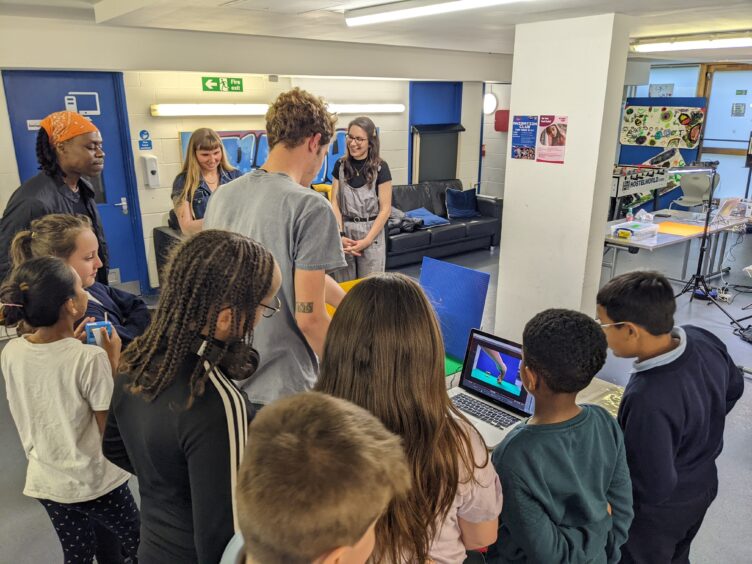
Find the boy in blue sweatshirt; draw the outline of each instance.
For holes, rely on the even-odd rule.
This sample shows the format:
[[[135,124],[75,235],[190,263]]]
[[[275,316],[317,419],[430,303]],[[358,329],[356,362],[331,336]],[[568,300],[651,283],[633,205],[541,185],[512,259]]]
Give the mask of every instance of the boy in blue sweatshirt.
[[[504,497],[497,544],[489,550],[489,562],[530,564],[569,563],[611,564],[619,561],[621,544],[625,541],[632,518],[632,492],[621,430],[612,416],[600,406],[575,404],[577,393],[586,388],[605,362],[607,347],[603,331],[594,320],[579,312],[552,308],[537,315],[527,323],[523,335],[523,359],[519,372],[524,386],[535,399],[534,416],[517,426],[493,452],[492,461],[501,480]]]
[[[730,357],[724,344],[710,332],[694,326],[675,327],[673,318],[676,308],[672,287],[665,277],[655,272],[636,271],[614,278],[601,289],[597,297],[598,316],[610,346],[616,356],[636,359],[619,409],[618,420],[623,430],[628,462],[632,479],[635,517],[626,543],[622,548],[622,563],[688,563],[691,542],[697,533],[709,506],[717,494],[718,482],[715,460],[722,450],[725,417],[743,393],[744,385],[742,373]]]

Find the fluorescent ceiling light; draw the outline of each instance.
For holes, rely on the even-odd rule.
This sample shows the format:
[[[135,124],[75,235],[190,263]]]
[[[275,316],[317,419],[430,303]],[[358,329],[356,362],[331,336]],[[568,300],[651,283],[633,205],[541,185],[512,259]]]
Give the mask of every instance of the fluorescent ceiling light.
[[[396,113],[403,113],[405,110],[405,104],[341,104],[329,103],[327,105],[330,112],[342,114],[373,114]]]
[[[693,50],[731,48],[752,47],[752,37],[724,37],[722,36],[714,38],[706,36],[706,38],[694,36],[696,37],[676,38],[670,38],[673,40],[660,42],[641,42],[633,45],[632,49],[636,52],[644,53]]]
[[[395,21],[481,8],[520,2],[529,0],[454,0],[450,1],[444,0],[412,0],[403,2],[394,2],[372,7],[345,11],[345,22],[350,27]]]
[[[191,116],[261,116],[265,115],[268,109],[268,104],[259,104],[205,103],[191,103],[187,104],[152,104],[150,107],[151,116],[156,117]]]
[[[269,104],[198,103],[189,103],[185,104],[152,104],[149,111],[153,117],[178,117],[201,116],[264,116],[268,110]],[[403,113],[405,109],[405,104],[336,104],[332,103],[327,105],[330,112],[345,114],[372,114]]]

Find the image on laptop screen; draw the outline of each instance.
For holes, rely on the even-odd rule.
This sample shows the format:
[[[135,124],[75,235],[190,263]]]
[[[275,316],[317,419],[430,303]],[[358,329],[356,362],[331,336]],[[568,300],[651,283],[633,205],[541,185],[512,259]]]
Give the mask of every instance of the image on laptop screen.
[[[527,393],[520,378],[521,350],[519,346],[503,339],[473,329],[470,336],[461,378],[460,386],[475,392],[492,402],[521,413],[533,414],[534,398]]]

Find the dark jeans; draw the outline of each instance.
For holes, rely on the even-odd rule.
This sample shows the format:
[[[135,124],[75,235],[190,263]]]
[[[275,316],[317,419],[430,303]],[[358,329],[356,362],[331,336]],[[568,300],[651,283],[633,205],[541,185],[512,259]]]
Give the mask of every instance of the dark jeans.
[[[627,541],[621,548],[621,564],[689,564],[690,544],[699,530],[707,510],[717,494],[717,483],[691,501],[677,503],[667,503],[655,506],[641,505],[636,510]]]
[[[130,558],[132,563],[136,563],[140,534],[140,514],[126,482],[111,492],[93,500],[85,502],[66,504],[44,499],[37,500],[43,505],[51,520],[62,546],[65,564],[90,564],[96,554],[98,564],[110,564],[126,562],[125,558]]]

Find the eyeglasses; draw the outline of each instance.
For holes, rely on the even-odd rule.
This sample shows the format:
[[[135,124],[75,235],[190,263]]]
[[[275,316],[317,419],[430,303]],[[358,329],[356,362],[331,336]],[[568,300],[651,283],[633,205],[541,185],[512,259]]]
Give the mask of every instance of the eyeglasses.
[[[610,327],[622,325],[626,324],[628,322],[621,322],[605,323],[601,323],[599,319],[595,319],[595,321],[599,324],[601,328],[605,328]]]
[[[366,138],[352,136],[349,134],[347,134],[346,137],[349,141],[353,141],[359,144],[361,144],[366,142],[369,140]]]
[[[259,302],[259,306],[264,308],[269,311],[267,311],[261,315],[265,318],[270,318],[274,316],[281,308],[281,301],[279,297],[275,295],[276,306],[270,306]]]

